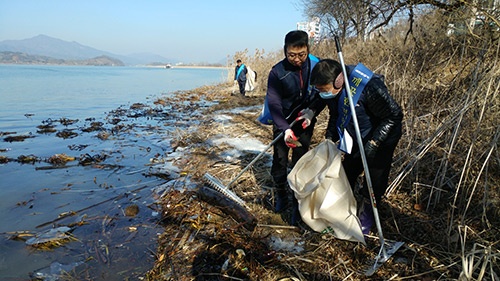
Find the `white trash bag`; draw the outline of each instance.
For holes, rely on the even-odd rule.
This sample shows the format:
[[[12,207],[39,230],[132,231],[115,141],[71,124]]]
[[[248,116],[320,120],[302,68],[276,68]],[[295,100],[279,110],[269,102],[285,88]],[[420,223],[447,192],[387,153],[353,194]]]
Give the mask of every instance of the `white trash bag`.
[[[340,239],[365,243],[360,224],[359,219],[356,215],[357,209],[355,199],[348,180],[342,165],[341,152],[331,140],[325,140],[313,149],[300,158],[288,176],[288,181],[291,188],[294,192],[299,204],[299,210],[303,221],[316,232],[332,232],[335,237]]]
[[[246,66],[247,68],[247,78],[245,86],[245,91],[251,92],[252,91],[255,89],[256,80],[255,73],[250,67],[251,66]]]

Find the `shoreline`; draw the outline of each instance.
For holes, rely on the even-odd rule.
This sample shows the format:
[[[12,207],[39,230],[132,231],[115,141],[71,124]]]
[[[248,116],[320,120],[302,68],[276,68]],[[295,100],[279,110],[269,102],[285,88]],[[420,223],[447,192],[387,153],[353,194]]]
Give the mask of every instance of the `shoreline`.
[[[0,62],[1,67],[2,66],[57,66],[94,66],[117,67],[137,67],[156,68],[160,68],[167,69],[174,68],[197,69],[232,69],[232,67],[223,66],[219,66],[187,65],[178,65],[168,68],[164,65],[125,65],[121,66],[115,65],[95,65],[73,64],[52,64],[48,63],[44,64],[40,63],[39,64],[29,63],[6,63]]]
[[[145,67],[158,68],[171,69],[175,68],[192,69],[231,69],[231,67],[221,66],[205,66],[199,65],[201,66],[195,65],[181,65],[171,66],[170,68],[166,68],[166,66],[164,65],[145,65]]]

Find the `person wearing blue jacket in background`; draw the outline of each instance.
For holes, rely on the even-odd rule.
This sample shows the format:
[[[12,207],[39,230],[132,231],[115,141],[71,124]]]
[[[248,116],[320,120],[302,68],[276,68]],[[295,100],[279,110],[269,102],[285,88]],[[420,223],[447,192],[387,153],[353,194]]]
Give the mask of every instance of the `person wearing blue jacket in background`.
[[[234,81],[238,83],[239,87],[239,91],[242,96],[245,96],[245,87],[247,79],[246,75],[248,70],[247,69],[240,59],[237,60],[237,65],[235,68],[235,70]]]
[[[306,31],[294,30],[286,34],[284,42],[284,52],[285,58],[272,67],[268,77],[267,91],[266,96],[273,123],[273,139],[277,139],[280,134],[284,132],[284,137],[279,139],[274,143],[271,173],[274,183],[275,197],[274,208],[275,212],[285,212],[289,206],[289,195],[291,190],[288,184],[287,177],[289,171],[295,164],[309,149],[310,144],[316,120],[316,116],[302,116],[303,121],[297,123],[293,126],[289,126],[308,106],[314,97],[310,90],[309,84],[310,74],[313,66],[311,61],[318,62],[317,58],[309,54],[309,39]],[[292,195],[292,207],[291,224],[296,225],[300,219],[297,200]],[[291,162],[289,164],[289,154],[291,148],[292,150]],[[308,125],[303,127],[304,123]]]

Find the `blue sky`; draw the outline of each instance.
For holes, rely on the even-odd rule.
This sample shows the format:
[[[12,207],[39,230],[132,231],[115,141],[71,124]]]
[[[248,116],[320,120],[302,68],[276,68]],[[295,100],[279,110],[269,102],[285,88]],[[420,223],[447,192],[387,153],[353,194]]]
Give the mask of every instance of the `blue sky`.
[[[264,49],[267,53],[282,49],[284,36],[287,32],[296,28],[296,22],[307,20],[300,0],[254,0],[242,1],[220,0],[151,0],[147,1],[113,0],[0,0],[0,41],[26,39],[42,34],[67,41],[75,41],[84,45],[122,55],[145,52],[158,54],[170,59],[176,59],[187,62],[218,62],[227,56],[246,49],[251,53],[256,49]]]

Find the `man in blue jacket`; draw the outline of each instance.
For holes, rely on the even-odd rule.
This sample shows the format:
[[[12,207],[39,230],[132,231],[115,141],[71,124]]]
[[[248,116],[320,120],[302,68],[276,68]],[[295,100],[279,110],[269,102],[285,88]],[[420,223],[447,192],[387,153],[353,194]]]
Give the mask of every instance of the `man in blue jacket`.
[[[247,69],[240,59],[237,60],[237,65],[235,68],[235,70],[234,81],[238,83],[239,87],[239,91],[242,96],[245,96],[245,87],[247,79],[246,75],[247,73]]]
[[[390,95],[382,76],[375,74],[368,82],[360,94],[355,106],[356,114],[371,178],[374,195],[377,203],[379,203],[388,186],[388,180],[395,149],[402,135],[402,124],[403,114],[399,105]],[[324,97],[329,109],[330,116],[325,137],[335,142],[340,140],[337,119],[346,117],[342,115],[350,114],[350,110],[342,110],[342,103],[348,98],[343,99],[340,94],[345,85],[341,64],[335,60],[325,59],[318,62],[312,71],[311,84],[320,92],[319,96]],[[358,177],[362,174],[364,168],[362,163],[360,150],[357,144],[353,118],[346,123],[345,129],[354,141],[350,153],[344,155],[343,166],[351,186],[351,188],[355,188]],[[359,215],[363,233],[368,234],[374,222],[373,211],[370,200],[370,196],[365,180],[360,192],[363,196],[364,200],[360,207]],[[347,66],[347,72],[350,76],[355,66]]]
[[[286,34],[284,42],[284,59],[272,67],[268,77],[267,91],[266,96],[273,122],[273,139],[276,139],[284,131],[284,138],[279,139],[274,145],[271,173],[274,182],[275,196],[274,208],[276,212],[282,212],[287,209],[289,201],[289,192],[290,188],[287,181],[288,169],[293,167],[296,163],[309,149],[316,118],[311,116],[306,120],[299,122],[293,126],[289,126],[298,116],[300,111],[306,108],[313,98],[309,88],[310,73],[312,68],[311,61],[316,58],[309,55],[309,38],[305,31],[295,30]],[[300,218],[297,200],[292,195],[292,209],[291,224],[296,225]],[[291,163],[289,163],[289,150],[292,149]],[[305,121],[308,126],[302,126]]]

